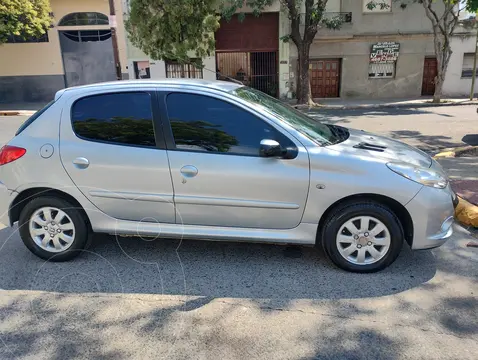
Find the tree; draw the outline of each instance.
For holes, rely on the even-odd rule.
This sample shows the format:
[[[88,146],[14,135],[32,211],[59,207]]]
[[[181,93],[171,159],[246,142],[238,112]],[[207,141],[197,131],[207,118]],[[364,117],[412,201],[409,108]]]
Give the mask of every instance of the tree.
[[[452,54],[451,41],[454,31],[459,22],[459,14],[467,7],[470,9],[476,8],[478,0],[393,0],[399,1],[403,4],[410,2],[416,2],[421,3],[425,10],[425,14],[430,21],[432,26],[434,41],[434,49],[437,61],[437,75],[435,78],[435,92],[433,98],[433,102],[439,103],[441,100],[443,85],[447,68]],[[379,6],[383,8],[391,6],[382,0],[372,0],[366,5],[371,9]]]
[[[331,29],[339,29],[343,21],[340,16],[329,17],[325,15],[325,11],[328,0],[280,0],[282,6],[287,11],[290,22],[290,34],[280,39],[287,42],[291,39],[297,49],[298,54],[297,83],[297,96],[298,104],[305,104],[314,105],[311,95],[309,73],[309,55],[311,45],[318,31],[322,26]],[[227,19],[239,9],[246,5],[253,9],[253,14],[258,15],[267,6],[272,4],[273,0],[230,0],[221,4],[222,14]],[[304,4],[304,13],[301,13],[302,9]]]
[[[213,33],[219,28],[219,16],[216,16],[215,0],[132,0],[130,14],[125,23],[131,42],[152,58],[159,60],[174,60],[185,63],[190,61],[189,53],[193,52],[196,58],[200,59],[209,55],[214,50],[215,42]]]
[[[25,39],[33,37],[39,37],[46,33],[51,24],[52,20],[50,14],[51,10],[49,0],[0,0],[0,44],[5,43],[10,35],[19,36]]]
[[[127,28],[132,43],[154,59],[173,59],[185,62],[189,61],[188,53],[194,50],[196,57],[201,58],[211,53],[215,47],[213,32],[219,28],[219,18],[216,14],[218,10],[223,18],[229,19],[240,9],[246,6],[252,9],[253,15],[259,16],[266,6],[271,5],[275,0],[205,0],[132,0],[130,17],[127,21]],[[297,48],[298,54],[297,96],[299,104],[313,104],[310,91],[309,72],[309,57],[310,47],[319,28],[325,27],[337,30],[343,22],[339,16],[331,17],[325,16],[325,10],[328,0],[280,0],[281,4],[287,12],[291,23],[291,32],[280,40],[285,41],[292,41]],[[245,13],[238,13],[239,18],[243,20]]]

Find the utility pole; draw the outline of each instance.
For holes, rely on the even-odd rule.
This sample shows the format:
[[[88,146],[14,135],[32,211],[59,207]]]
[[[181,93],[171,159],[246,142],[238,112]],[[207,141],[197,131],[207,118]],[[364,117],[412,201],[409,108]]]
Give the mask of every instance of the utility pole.
[[[122,80],[121,66],[120,62],[118,46],[116,30],[117,25],[116,18],[116,14],[115,9],[114,0],[109,0],[110,15],[111,37],[112,41],[113,51],[115,66],[117,80]]]

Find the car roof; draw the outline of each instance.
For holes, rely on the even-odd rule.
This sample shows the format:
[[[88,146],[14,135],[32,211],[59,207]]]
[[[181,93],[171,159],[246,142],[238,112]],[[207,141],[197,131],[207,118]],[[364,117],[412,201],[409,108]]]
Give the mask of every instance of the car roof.
[[[243,86],[241,84],[228,81],[193,79],[170,79],[156,80],[129,80],[106,82],[66,88],[61,90],[56,93],[55,100],[57,99],[66,92],[70,93],[77,92],[81,92],[87,90],[114,88],[132,87],[132,88],[140,86],[145,87],[149,86],[158,88],[171,86],[180,87],[184,87],[189,89],[194,88],[208,88],[228,92]]]

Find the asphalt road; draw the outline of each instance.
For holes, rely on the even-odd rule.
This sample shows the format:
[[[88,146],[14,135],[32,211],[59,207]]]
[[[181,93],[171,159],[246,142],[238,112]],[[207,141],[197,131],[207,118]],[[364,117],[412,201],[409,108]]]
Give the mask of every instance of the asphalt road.
[[[63,263],[46,263],[29,253],[23,245],[15,228],[0,228],[0,359],[315,359],[477,359],[478,350],[478,249],[465,246],[473,239],[457,226],[455,234],[443,247],[432,251],[412,252],[405,246],[397,262],[381,273],[363,275],[346,273],[335,268],[320,251],[312,248],[288,248],[270,245],[170,240],[145,241],[139,238],[119,238],[103,235],[96,236],[91,248],[74,261]],[[0,118],[0,142],[8,140],[8,132],[17,129],[13,123],[21,120]],[[461,136],[472,132],[472,125],[458,116],[454,120],[462,123]],[[452,135],[443,130],[445,135],[457,140],[461,134]],[[415,129],[423,126],[414,121]]]
[[[451,106],[449,107],[405,108],[394,108],[347,110],[329,110],[319,109],[311,111],[309,115],[318,120],[347,127],[369,131],[403,141],[429,152],[435,152],[443,148],[467,145],[478,145],[478,116],[476,106]]]

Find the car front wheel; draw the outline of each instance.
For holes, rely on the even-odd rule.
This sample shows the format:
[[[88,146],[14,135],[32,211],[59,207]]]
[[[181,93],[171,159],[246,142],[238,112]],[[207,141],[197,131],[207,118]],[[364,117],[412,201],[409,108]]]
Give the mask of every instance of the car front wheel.
[[[330,215],[325,224],[322,234],[322,243],[325,251],[334,264],[345,270],[355,272],[374,272],[384,269],[395,261],[399,254],[403,244],[403,231],[400,221],[388,207],[374,202],[360,202],[360,203],[342,205]]]

